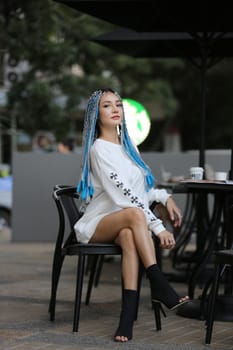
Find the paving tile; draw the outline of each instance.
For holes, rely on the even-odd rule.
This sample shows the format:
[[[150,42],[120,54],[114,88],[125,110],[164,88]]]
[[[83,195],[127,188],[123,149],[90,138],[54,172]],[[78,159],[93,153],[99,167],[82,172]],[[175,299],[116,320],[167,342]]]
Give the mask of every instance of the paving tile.
[[[233,350],[233,331],[232,322],[224,322],[216,321],[214,326],[213,339],[210,347],[204,345],[205,327],[204,321],[177,316],[175,312],[167,311],[167,318],[162,317],[162,330],[158,332],[155,328],[155,322],[150,300],[149,285],[147,280],[143,277],[138,319],[135,323],[133,340],[124,345],[113,341],[113,336],[118,324],[120,309],[121,282],[120,273],[120,260],[116,258],[112,261],[104,264],[100,282],[98,287],[93,289],[90,306],[86,306],[83,301],[81,308],[81,313],[79,330],[76,334],[72,332],[73,308],[76,267],[76,258],[65,259],[57,297],[56,318],[54,322],[49,321],[48,308],[50,293],[52,260],[54,244],[50,243],[15,243],[0,240],[0,350],[36,350],[40,349],[47,350],[94,350],[107,349],[116,350],[120,349],[129,350],[205,350],[209,349],[218,350]],[[173,283],[180,293],[187,293],[187,286],[183,283]],[[83,293],[85,297],[87,285],[87,277],[85,277]],[[169,263],[169,258],[163,258]]]

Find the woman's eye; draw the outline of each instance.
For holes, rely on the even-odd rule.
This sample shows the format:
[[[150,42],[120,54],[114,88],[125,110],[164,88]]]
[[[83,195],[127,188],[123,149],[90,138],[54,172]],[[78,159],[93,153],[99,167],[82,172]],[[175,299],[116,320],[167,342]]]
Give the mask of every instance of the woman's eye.
[[[116,104],[117,109],[119,107],[123,107],[123,104],[121,103],[117,103],[119,104]],[[110,104],[105,104],[107,105],[103,105],[103,108],[107,108],[111,106]]]

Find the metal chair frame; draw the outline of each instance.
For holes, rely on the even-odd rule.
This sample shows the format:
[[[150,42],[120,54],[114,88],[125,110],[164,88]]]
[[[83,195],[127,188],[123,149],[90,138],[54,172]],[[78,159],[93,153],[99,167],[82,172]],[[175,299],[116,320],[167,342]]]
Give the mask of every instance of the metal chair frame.
[[[219,288],[221,278],[225,271],[227,266],[230,265],[232,272],[231,280],[231,284],[230,288],[226,291],[232,295],[233,269],[233,247],[230,249],[220,250],[215,252],[215,266],[213,282],[207,307],[206,321],[206,325],[205,344],[209,344],[211,343],[215,314],[216,304]]]
[[[79,210],[76,201],[80,198],[76,192],[76,186],[56,185],[53,191],[53,197],[58,211],[59,221],[59,226],[53,259],[52,276],[51,293],[49,306],[50,320],[55,321],[56,298],[58,285],[62,267],[65,256],[78,256],[76,282],[73,324],[73,332],[78,332],[80,315],[81,301],[85,268],[85,263],[86,257],[93,257],[91,265],[89,268],[90,273],[85,304],[89,304],[92,287],[94,283],[96,273],[97,259],[100,259],[100,264],[104,255],[120,255],[121,257],[122,252],[120,247],[113,243],[88,243],[86,244],[77,242],[75,233],[73,229],[74,225],[81,216],[82,215]],[[158,303],[158,307],[154,308],[156,327],[157,330],[161,330],[161,323],[160,308]],[[139,273],[138,294],[138,301],[139,303],[141,280],[143,268],[141,268]],[[69,223],[69,233],[66,239],[65,237],[66,225],[66,216]],[[135,319],[137,319],[137,309]],[[97,275],[101,272],[97,271]]]

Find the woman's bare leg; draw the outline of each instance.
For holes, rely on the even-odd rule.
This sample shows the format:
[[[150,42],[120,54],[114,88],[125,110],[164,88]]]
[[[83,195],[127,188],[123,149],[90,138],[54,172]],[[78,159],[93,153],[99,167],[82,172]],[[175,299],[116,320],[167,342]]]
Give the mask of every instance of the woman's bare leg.
[[[133,208],[127,208],[106,216],[100,221],[90,242],[114,242],[122,247],[122,274],[124,289],[124,293],[136,293],[138,285],[139,257],[140,256],[144,265],[149,266],[155,263],[155,252],[152,240],[148,232],[145,216],[141,209]],[[115,341],[125,342],[131,339],[134,316],[134,310],[128,310],[129,299],[125,307],[123,299],[123,308],[121,312],[120,322],[115,337]],[[134,294],[132,294],[131,299]]]
[[[134,320],[134,316],[136,311],[137,304],[135,298],[137,294],[138,281],[139,267],[139,257],[135,246],[133,234],[131,230],[127,228],[121,230],[118,236],[116,237],[115,242],[117,245],[121,246],[122,250],[122,263],[121,270],[122,268],[123,290],[123,295],[121,315],[118,328],[115,335],[115,340],[121,342],[128,342],[128,336],[133,337],[132,336],[132,332]]]
[[[127,208],[105,216],[99,223],[94,234],[91,239],[91,242],[112,242],[116,240],[122,230],[128,228],[131,230],[133,236],[136,249],[140,257],[145,268],[146,268],[156,263],[155,251],[153,241],[148,231],[146,219],[144,214],[142,210],[138,208]]]
[[[129,246],[131,251],[135,251],[139,256],[145,268],[148,270],[156,266],[156,259],[154,245],[152,238],[148,231],[146,219],[142,210],[138,208],[127,208],[106,216],[100,221],[93,236],[92,237],[91,242],[115,242],[123,247],[125,244]],[[124,280],[128,287],[129,286],[135,288],[136,282],[136,272],[130,277],[130,271],[132,271],[132,265],[128,269],[127,264],[130,260],[130,255],[126,253],[126,248],[123,252],[125,260],[124,265]],[[157,272],[155,277],[154,270],[149,277],[151,284],[151,288],[152,292],[157,289],[158,283],[160,284],[161,276],[165,279],[161,273]],[[130,339],[129,337],[122,335],[117,332],[116,340],[124,342]],[[121,318],[120,325],[125,323],[127,313],[125,312]],[[170,293],[172,293],[172,288],[164,282],[164,284]],[[131,326],[132,328],[133,321],[132,314],[131,317]],[[159,295],[159,299],[161,295],[157,293],[156,296]],[[138,268],[138,259],[137,261],[137,270]],[[173,299],[177,299],[174,295]],[[156,282],[153,278],[156,277]]]
[[[133,234],[131,230],[127,228],[121,230],[118,236],[116,237],[115,242],[118,245],[122,248],[122,271],[123,285],[125,289],[136,290],[137,290],[138,284],[139,262],[139,258],[135,244]]]

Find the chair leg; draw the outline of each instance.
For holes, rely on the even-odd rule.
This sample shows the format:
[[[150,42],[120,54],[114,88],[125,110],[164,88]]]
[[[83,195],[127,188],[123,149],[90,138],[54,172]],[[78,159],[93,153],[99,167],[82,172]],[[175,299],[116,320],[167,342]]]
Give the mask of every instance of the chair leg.
[[[55,317],[56,297],[58,284],[60,276],[60,274],[64,259],[64,256],[59,255],[54,257],[53,267],[52,274],[52,280],[51,293],[49,306],[50,320],[53,321],[54,321]]]
[[[215,268],[215,275],[212,288],[210,294],[210,299],[208,305],[207,312],[206,327],[206,331],[205,344],[210,344],[211,342],[213,326],[214,321],[215,305],[219,287],[220,276],[221,272],[220,265],[217,264]]]
[[[93,255],[88,255],[86,263],[85,271],[85,275],[89,275],[88,274],[90,270],[92,265],[92,261],[94,257]]]
[[[83,283],[84,275],[85,255],[81,254],[79,254],[77,270],[76,290],[75,295],[75,304],[74,311],[73,328],[73,332],[78,332],[79,323],[80,313],[81,302]]]
[[[94,280],[96,269],[97,264],[99,257],[98,255],[94,255],[92,260],[91,263],[91,267],[89,267],[90,273],[90,275],[88,283],[86,298],[85,303],[87,305],[89,305],[91,294],[92,289],[94,281]]]
[[[95,287],[97,287],[99,282],[101,271],[102,273],[102,268],[104,263],[104,259],[105,255],[100,255],[98,261],[98,265],[96,274],[95,278],[95,282],[94,283]]]

